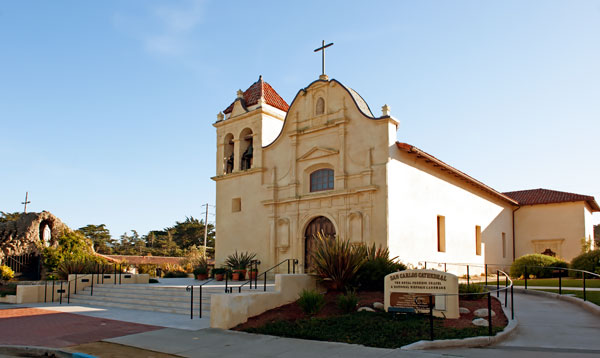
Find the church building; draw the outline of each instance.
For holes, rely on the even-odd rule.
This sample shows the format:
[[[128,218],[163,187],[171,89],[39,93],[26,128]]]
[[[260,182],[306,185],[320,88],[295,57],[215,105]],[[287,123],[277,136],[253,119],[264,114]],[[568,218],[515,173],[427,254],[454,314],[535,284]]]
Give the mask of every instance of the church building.
[[[239,90],[233,103],[217,116],[214,126],[217,132],[216,175],[212,178],[216,183],[216,263],[218,267],[234,250],[256,252],[262,271],[286,259],[298,259],[302,271],[310,270],[310,255],[314,246],[313,235],[319,231],[358,243],[376,244],[388,247],[392,257],[397,256],[404,263],[415,266],[424,261],[436,262],[509,265],[516,258],[529,253],[543,253],[569,260],[580,253],[583,239],[593,241],[592,213],[600,210],[594,197],[542,189],[501,193],[413,145],[397,141],[399,121],[391,115],[387,105],[376,115],[356,91],[324,74],[299,91],[289,106],[261,76],[245,91]]]

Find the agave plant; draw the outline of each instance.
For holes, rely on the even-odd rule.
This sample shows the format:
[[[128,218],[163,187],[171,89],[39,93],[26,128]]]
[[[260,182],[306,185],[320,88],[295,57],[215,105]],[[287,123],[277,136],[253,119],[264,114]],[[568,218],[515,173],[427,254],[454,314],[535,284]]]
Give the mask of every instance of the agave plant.
[[[238,253],[236,249],[235,254],[230,254],[225,261],[225,265],[229,267],[233,270],[245,270],[250,264],[252,260],[256,257],[256,253],[242,252]]]
[[[353,246],[349,240],[343,240],[339,238],[334,239],[326,236],[321,233],[315,234],[316,247],[312,257],[315,272],[324,279],[329,279],[332,290],[347,290],[354,280],[357,272],[365,261],[364,249],[359,246]]]

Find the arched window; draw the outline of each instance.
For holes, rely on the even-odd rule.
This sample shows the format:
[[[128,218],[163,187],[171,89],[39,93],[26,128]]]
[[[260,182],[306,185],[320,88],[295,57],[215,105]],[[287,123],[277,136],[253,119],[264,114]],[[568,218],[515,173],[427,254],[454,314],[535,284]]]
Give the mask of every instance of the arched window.
[[[242,157],[239,159],[241,160],[240,165],[241,170],[246,170],[252,168],[253,158],[253,134],[251,129],[247,128],[242,131],[240,137],[240,141]]]
[[[233,173],[234,163],[234,143],[232,134],[227,134],[224,139],[224,174]]]
[[[310,174],[310,192],[322,191],[325,190],[330,190],[334,188],[334,171],[331,169],[320,169],[315,171]]]
[[[315,112],[316,115],[320,115],[324,113],[324,99],[321,97],[319,97],[316,103],[316,107]]]

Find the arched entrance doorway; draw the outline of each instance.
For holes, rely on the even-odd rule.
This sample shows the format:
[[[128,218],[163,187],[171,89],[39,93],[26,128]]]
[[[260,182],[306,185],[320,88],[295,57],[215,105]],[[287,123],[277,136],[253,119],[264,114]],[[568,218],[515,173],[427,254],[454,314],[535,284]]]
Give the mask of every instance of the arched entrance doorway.
[[[318,216],[311,221],[307,226],[305,232],[305,253],[304,262],[305,272],[308,272],[312,271],[312,254],[315,249],[315,235],[320,232],[325,236],[335,237],[336,233],[335,228],[332,222],[327,218],[323,216]]]

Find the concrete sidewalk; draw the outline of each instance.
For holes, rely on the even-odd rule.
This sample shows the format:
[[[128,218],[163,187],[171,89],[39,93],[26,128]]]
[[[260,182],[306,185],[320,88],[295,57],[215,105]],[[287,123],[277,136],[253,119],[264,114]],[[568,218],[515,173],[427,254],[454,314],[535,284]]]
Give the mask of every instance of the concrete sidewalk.
[[[600,316],[593,314],[574,304],[553,298],[522,293],[515,293],[515,312],[520,324],[515,333],[505,341],[491,347],[472,349],[460,349],[436,350],[432,352],[469,357],[532,357],[536,356],[553,357],[600,357]]]
[[[299,357],[324,358],[337,357],[350,358],[357,357],[378,358],[383,357],[426,358],[443,357],[438,352],[404,351],[397,349],[390,349],[374,348],[342,343],[314,341],[252,334],[242,332],[213,329],[205,329],[194,332],[174,329],[164,329],[156,331],[103,340],[105,341],[143,349],[186,357],[220,358],[231,357],[275,357],[286,358]]]

